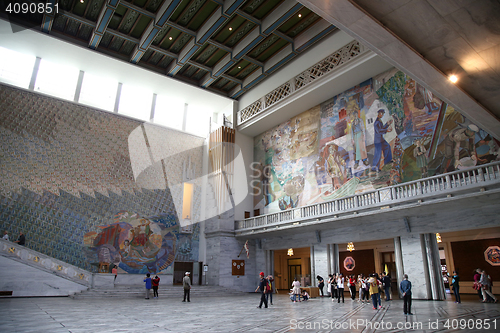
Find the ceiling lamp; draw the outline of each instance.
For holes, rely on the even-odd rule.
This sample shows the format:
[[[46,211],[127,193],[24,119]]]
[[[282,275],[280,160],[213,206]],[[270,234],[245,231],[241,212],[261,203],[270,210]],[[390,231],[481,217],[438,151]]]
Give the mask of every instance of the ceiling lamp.
[[[298,14],[298,17],[301,18],[302,16],[302,14]]]
[[[452,83],[456,83],[458,81],[458,77],[455,75],[451,75],[450,74],[449,79]]]
[[[232,31],[232,27],[229,27],[229,31]]]
[[[441,243],[442,242],[442,238],[440,234],[441,233],[436,233],[436,237],[437,243]]]
[[[294,255],[293,248],[289,248],[287,254],[289,256],[293,256]]]
[[[351,252],[355,250],[355,248],[353,242],[349,242],[347,245],[347,250]]]

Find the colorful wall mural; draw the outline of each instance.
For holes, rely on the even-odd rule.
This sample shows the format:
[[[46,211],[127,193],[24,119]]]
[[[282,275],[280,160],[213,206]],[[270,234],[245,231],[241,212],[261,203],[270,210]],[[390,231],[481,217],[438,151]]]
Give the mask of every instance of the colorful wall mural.
[[[351,195],[358,193],[486,163],[500,159],[500,143],[434,95],[401,71],[394,69],[366,81],[318,105],[254,138],[254,158],[258,166],[255,170],[259,180],[258,185],[254,186],[255,209],[260,209],[261,213],[270,213]]]
[[[8,231],[11,238],[16,238],[21,230],[26,236],[27,247],[85,269],[95,271],[100,261],[118,265],[120,273],[162,272],[176,261],[198,261],[199,245],[199,227],[195,224],[181,227],[175,205],[182,207],[182,186],[173,186],[201,174],[204,139],[184,133],[135,120],[0,84],[0,210],[0,229]],[[196,221],[201,203],[201,186],[194,180],[190,180],[194,186],[192,202],[193,210],[192,219]],[[173,147],[178,151],[187,151],[183,157],[164,158],[164,151]],[[151,162],[151,156],[160,156],[155,164]],[[151,139],[145,143],[148,132]]]

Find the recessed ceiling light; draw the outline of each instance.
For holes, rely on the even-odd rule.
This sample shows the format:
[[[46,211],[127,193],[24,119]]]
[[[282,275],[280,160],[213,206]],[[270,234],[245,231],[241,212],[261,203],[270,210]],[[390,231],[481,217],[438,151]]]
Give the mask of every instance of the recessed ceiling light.
[[[169,40],[172,40],[174,38],[170,37],[169,36]]]
[[[232,31],[232,27],[229,27],[229,31]]]
[[[298,17],[301,18],[302,16],[302,14],[298,14]]]
[[[241,66],[238,66],[238,69],[241,69]]]
[[[453,83],[456,83],[458,81],[458,77],[456,75],[453,75],[449,76],[449,80]]]

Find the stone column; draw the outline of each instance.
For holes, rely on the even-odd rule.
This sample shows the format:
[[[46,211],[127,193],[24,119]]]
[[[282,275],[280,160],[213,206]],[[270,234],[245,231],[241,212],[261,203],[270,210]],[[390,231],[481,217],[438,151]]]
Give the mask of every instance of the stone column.
[[[404,270],[404,274],[408,274],[409,280],[412,284],[412,299],[431,299],[430,281],[429,278],[427,260],[425,252],[425,245],[423,245],[423,239],[422,235],[409,233],[404,235],[400,236],[401,251]]]
[[[431,233],[423,234],[425,242],[425,249],[427,257],[427,261],[429,274],[429,279],[431,283],[432,299],[435,300],[445,300],[445,294],[444,283],[442,277],[441,271],[441,267],[439,255],[439,249],[436,238],[435,234]]]
[[[315,280],[311,284],[317,287],[318,282],[316,278],[317,275],[321,275],[326,282],[329,273],[328,262],[328,250],[329,246],[326,244],[319,243],[321,244],[314,244],[313,249],[314,261],[312,261],[314,269],[310,271],[314,274],[311,278]]]
[[[402,280],[403,280],[404,270],[403,259],[402,254],[401,241],[400,237],[396,237],[395,239],[394,237],[395,253],[395,261],[397,273],[397,287],[398,293],[400,298],[402,298],[401,292],[399,287]]]
[[[332,260],[331,260],[333,272],[332,273],[340,273],[339,250],[338,244],[333,244],[332,249]]]

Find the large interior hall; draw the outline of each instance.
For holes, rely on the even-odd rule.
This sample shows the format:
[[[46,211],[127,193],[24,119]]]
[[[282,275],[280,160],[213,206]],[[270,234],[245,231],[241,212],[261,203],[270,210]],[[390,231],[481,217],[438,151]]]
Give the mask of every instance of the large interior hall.
[[[335,328],[306,326],[322,322],[323,315],[341,324],[350,320],[397,321],[409,299],[400,287],[411,281],[414,316],[405,322],[424,322],[426,332],[442,330],[447,320],[471,319],[500,324],[500,230],[500,2],[489,0],[377,0],[28,0],[24,3],[4,1],[0,19],[0,233],[0,310],[5,313],[0,322],[10,333],[36,330],[36,318],[17,326],[22,321],[15,309],[40,319],[40,331],[61,332],[135,330],[138,314],[123,315],[127,307],[148,311],[144,298],[145,274],[160,277],[161,320],[148,331],[331,331]],[[266,314],[267,328],[251,319],[235,325],[248,307],[258,315],[260,273],[270,280],[275,314]],[[384,279],[381,309],[361,301],[362,278],[376,274]],[[217,306],[226,319],[221,321],[202,311],[172,306],[171,300],[180,301],[187,280],[192,287],[193,304]],[[333,298],[329,277],[340,273],[346,280],[342,300]],[[297,282],[310,296],[309,303],[289,301]],[[169,318],[182,316],[182,308],[200,321],[196,325]],[[385,331],[365,326],[344,331]],[[356,280],[354,296],[349,278]],[[62,317],[65,308],[77,309]],[[122,314],[113,318],[111,308]]]

